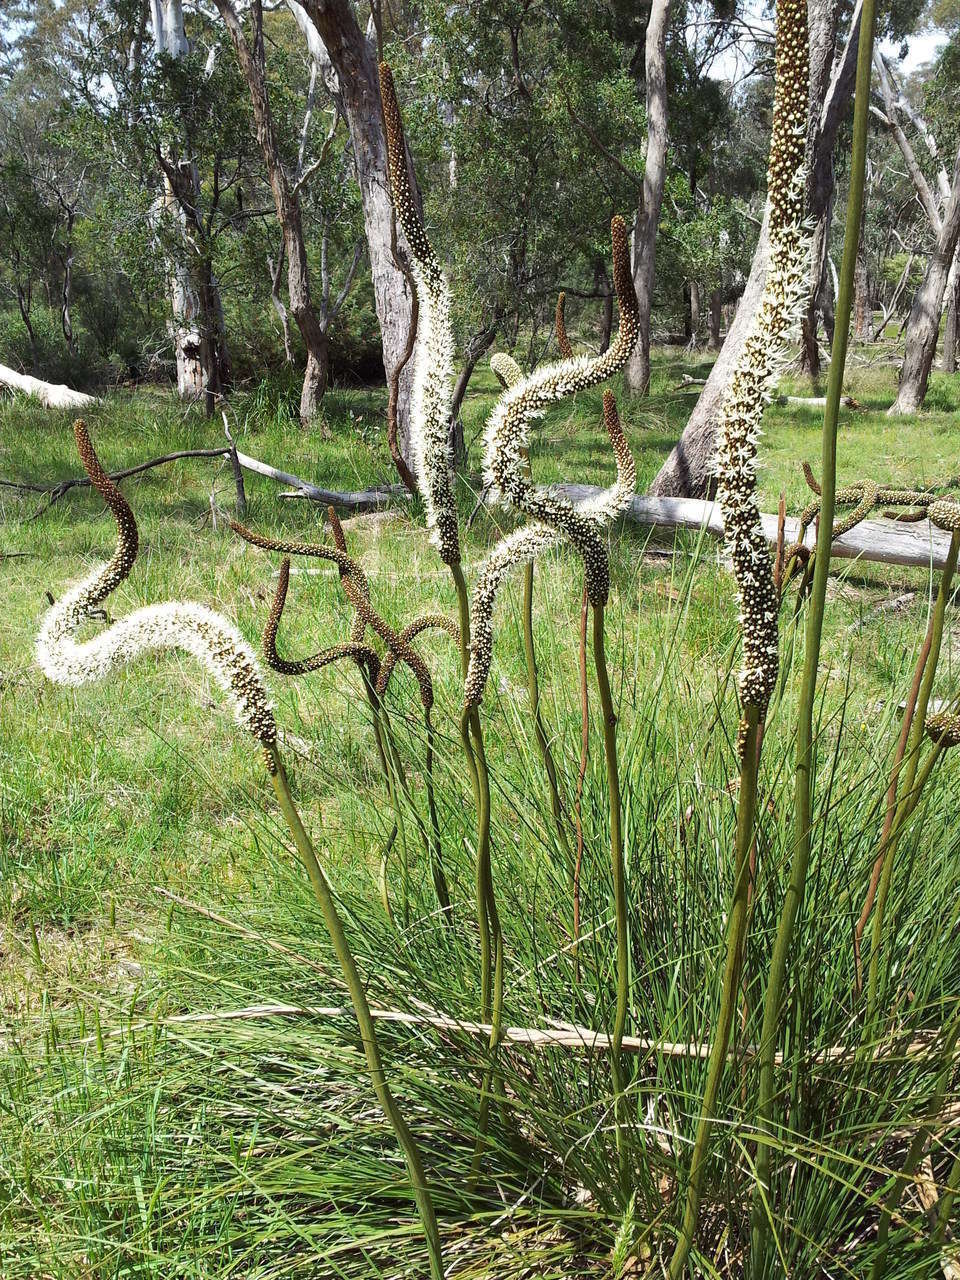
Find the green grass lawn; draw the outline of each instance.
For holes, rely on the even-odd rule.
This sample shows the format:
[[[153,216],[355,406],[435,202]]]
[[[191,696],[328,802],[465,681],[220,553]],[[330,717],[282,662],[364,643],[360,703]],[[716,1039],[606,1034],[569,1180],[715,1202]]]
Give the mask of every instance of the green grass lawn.
[[[418,1276],[426,1274],[402,1169],[369,1098],[349,1019],[259,1019],[176,1025],[173,1016],[277,1002],[326,1006],[340,999],[318,913],[279,827],[261,765],[210,680],[186,656],[142,660],[99,688],[54,689],[32,664],[32,640],[47,603],[113,549],[114,528],[98,496],[74,490],[49,507],[39,495],[0,488],[0,1092],[0,1276]],[[783,1256],[796,1276],[861,1275],[869,1257],[870,1200],[900,1150],[892,1136],[930,1093],[930,1069],[907,1060],[833,1092],[808,1055],[851,1034],[851,935],[875,848],[884,774],[934,587],[927,572],[845,563],[831,581],[824,647],[816,847],[792,1013],[803,1034],[793,1076],[792,1180],[776,1213]],[[737,623],[733,585],[717,543],[623,526],[613,537],[608,649],[619,716],[634,944],[633,1032],[677,1040],[705,1038],[715,1003],[729,873]],[[655,1054],[635,1064],[637,1199],[625,1207],[613,1183],[602,1064],[551,1053],[508,1060],[509,1095],[523,1124],[495,1126],[490,1184],[468,1194],[459,1174],[469,1148],[480,1048],[468,1039],[386,1030],[387,1055],[401,1064],[400,1094],[427,1146],[458,1276],[610,1275],[610,1251],[627,1239],[637,1276],[671,1237],[673,1177],[703,1066]],[[410,673],[399,676],[390,709],[412,786],[388,865],[395,922],[381,908],[375,880],[393,821],[356,672],[340,665],[300,680],[269,679],[305,818],[329,864],[373,998],[394,1009],[420,998],[464,1018],[476,1015],[477,984],[472,913],[473,808],[458,749],[459,657],[443,636],[422,645],[437,686],[438,802],[458,929],[439,924],[413,812],[423,801],[423,730]],[[569,864],[550,817],[529,714],[516,581],[500,599],[494,670],[483,713],[495,793],[495,870],[507,935],[508,1023],[542,1025],[551,1018],[607,1026],[612,992],[603,764],[596,719],[584,791],[586,928],[593,931],[574,975],[568,949]],[[140,524],[141,552],[131,578],[106,604],[111,618],[167,598],[197,599],[228,615],[256,643],[272,598],[278,559],[242,543],[225,525],[235,500],[228,466],[202,459],[160,468],[123,484]],[[907,843],[894,897],[901,929],[890,982],[889,1035],[938,1028],[960,984],[958,771],[950,756]],[[238,444],[245,452],[330,488],[357,489],[394,480],[383,438],[381,391],[331,391],[325,401],[330,438],[298,429],[277,387],[233,399]],[[865,408],[841,411],[839,478],[931,484],[956,474],[960,380],[934,374],[926,410],[915,419],[886,419],[893,368],[853,364],[846,388]],[[457,610],[449,576],[428,544],[418,503],[344,521],[349,550],[362,561],[378,609],[398,628],[420,613]],[[570,556],[552,555],[536,568],[536,639],[544,708],[566,798],[575,792],[580,730],[576,664],[582,576]],[[765,818],[743,1038],[752,1035],[789,850],[791,729],[802,640],[796,642],[764,753]],[[115,470],[171,450],[220,445],[220,427],[157,389],[114,392],[86,416],[104,466]],[[719,1137],[701,1274],[736,1276],[738,1207],[749,1192],[747,1065],[723,1098],[734,1123]],[[704,358],[659,351],[650,398],[619,403],[644,489],[671,447],[697,397],[681,375],[706,376]],[[70,417],[10,398],[0,403],[0,477],[46,483],[77,472]],[[605,484],[614,474],[596,391],[549,413],[532,454],[538,477]],[[348,637],[352,616],[330,565],[296,563],[280,638],[281,653],[299,656]],[[774,510],[781,489],[793,513],[809,498],[799,463],[819,464],[819,411],[775,404],[767,414],[762,456],[763,509]],[[324,541],[323,511],[247,474],[248,523],[261,532]],[[476,506],[480,434],[496,390],[484,367],[464,404],[470,463],[457,491],[464,518]],[[930,1275],[930,1246],[913,1213],[901,1241],[899,1277]],[[479,512],[464,543],[468,582],[505,517]],[[954,691],[957,642],[949,616],[936,695]],[[938,1178],[948,1168],[946,1139],[933,1155]],[[196,905],[174,908],[162,888]]]

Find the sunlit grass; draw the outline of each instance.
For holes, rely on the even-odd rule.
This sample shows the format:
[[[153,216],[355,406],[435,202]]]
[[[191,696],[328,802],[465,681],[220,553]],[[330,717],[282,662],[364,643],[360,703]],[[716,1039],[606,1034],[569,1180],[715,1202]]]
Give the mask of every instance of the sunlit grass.
[[[42,498],[0,489],[0,554],[6,606],[0,618],[0,1001],[0,1276],[364,1277],[426,1275],[423,1249],[399,1157],[368,1092],[352,1019],[305,1014],[185,1023],[170,1018],[270,1004],[343,1006],[319,914],[274,813],[254,801],[261,762],[235,732],[216,691],[187,660],[145,661],[98,690],[53,690],[31,665],[32,634],[47,601],[112,546],[112,525],[90,492],[71,493],[33,518]],[[861,1276],[869,1267],[878,1200],[932,1088],[937,1058],[907,1055],[905,1045],[940,1026],[960,990],[960,778],[949,754],[903,844],[889,910],[900,922],[881,1062],[817,1063],[825,1046],[858,1043],[851,940],[882,818],[882,780],[930,598],[926,573],[846,564],[831,587],[820,711],[818,811],[808,905],[800,924],[785,1089],[790,1096],[787,1178],[772,1213],[790,1275]],[[607,654],[619,709],[633,970],[630,1033],[676,1042],[707,1040],[717,1004],[733,820],[735,612],[717,544],[624,527],[615,534]],[[453,1274],[475,1278],[607,1276],[618,1232],[638,1273],[672,1244],[675,1163],[685,1169],[704,1063],[654,1051],[631,1058],[633,1213],[619,1197],[606,1059],[569,1050],[506,1050],[507,1106],[494,1119],[487,1175],[474,1195],[465,1193],[483,1048],[473,1035],[380,1024],[402,1103],[427,1151]],[[355,672],[339,667],[298,682],[271,680],[306,821],[329,862],[372,1003],[417,1014],[418,1000],[460,1020],[476,1017],[479,995],[472,909],[472,808],[456,739],[460,668],[452,645],[425,646],[437,688],[438,802],[457,928],[444,928],[408,811],[411,925],[397,933],[380,908],[375,877],[392,818]],[[556,837],[527,711],[517,582],[499,602],[495,668],[483,710],[494,785],[494,871],[507,940],[506,1024],[544,1027],[567,1020],[606,1030],[614,996],[605,793],[596,711],[584,795],[584,938],[577,969],[570,950],[570,871]],[[131,581],[109,601],[111,614],[177,593],[214,605],[256,638],[272,595],[276,559],[238,542],[210,508],[233,509],[232,477],[218,461],[178,462],[124,485],[140,521],[144,547]],[[392,482],[376,393],[335,393],[326,401],[332,441],[301,433],[276,395],[238,396],[233,412],[241,449],[332,488]],[[936,378],[931,411],[911,422],[884,419],[892,371],[852,370],[849,389],[868,409],[843,411],[839,478],[934,480],[949,475],[958,393]],[[535,613],[544,711],[568,800],[575,789],[580,727],[576,679],[580,574],[567,556],[538,563]],[[765,741],[759,883],[747,959],[746,1019],[738,1051],[757,1037],[763,978],[790,844],[793,674]],[[745,1056],[728,1074],[701,1242],[703,1275],[737,1276],[752,1185],[753,1060]],[[414,506],[345,524],[382,613],[395,622],[456,604]],[[221,428],[150,390],[116,395],[87,417],[105,465],[119,467],[171,449],[219,445]],[[0,476],[45,481],[76,473],[68,418],[16,401],[0,405]],[[533,463],[542,477],[602,483],[609,479],[597,394],[547,418]],[[703,360],[663,354],[650,401],[621,405],[645,483],[669,449],[697,393],[676,385]],[[281,632],[281,651],[297,655],[346,638],[351,618],[333,571],[298,564]],[[793,511],[806,499],[798,460],[815,455],[816,412],[773,405],[765,426],[763,487],[768,510],[783,486]],[[322,512],[248,476],[250,525],[320,538]],[[896,1233],[896,1279],[935,1273],[926,1218],[907,1196]],[[415,689],[400,675],[389,708],[418,805],[423,742]],[[484,373],[466,401],[467,439],[479,430],[494,387]],[[494,518],[478,515],[466,546],[467,577],[492,535]],[[944,1128],[932,1148],[934,1177],[945,1180],[957,1138]],[[949,618],[938,697],[953,688],[955,640]],[[220,923],[157,894],[158,885],[224,917]],[[388,862],[393,893],[400,895],[401,845]],[[465,515],[476,502],[466,480],[460,494]],[[896,612],[874,606],[908,595]]]

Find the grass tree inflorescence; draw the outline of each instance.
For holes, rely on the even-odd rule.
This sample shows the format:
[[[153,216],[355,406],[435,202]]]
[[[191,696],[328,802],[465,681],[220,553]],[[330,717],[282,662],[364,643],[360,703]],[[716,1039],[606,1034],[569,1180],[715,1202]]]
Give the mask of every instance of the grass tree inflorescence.
[[[768,168],[769,270],[761,301],[734,371],[720,411],[716,471],[727,546],[730,551],[740,607],[743,659],[737,679],[742,711],[737,741],[740,769],[732,896],[729,915],[720,1008],[714,1025],[680,1233],[670,1265],[670,1280],[681,1280],[696,1232],[716,1102],[726,1061],[741,980],[749,907],[749,852],[753,841],[762,725],[779,669],[778,626],[779,601],[770,552],[763,534],[757,495],[757,453],[763,414],[788,355],[787,341],[798,320],[808,274],[809,240],[804,228],[804,150],[808,110],[809,42],[805,0],[782,0],[777,4],[774,108]]]

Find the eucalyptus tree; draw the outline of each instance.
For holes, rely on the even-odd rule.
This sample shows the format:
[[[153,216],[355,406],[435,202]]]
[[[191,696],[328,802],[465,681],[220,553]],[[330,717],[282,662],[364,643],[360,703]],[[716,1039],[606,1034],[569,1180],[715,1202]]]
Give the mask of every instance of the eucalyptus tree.
[[[246,140],[246,109],[237,73],[203,45],[201,20],[185,11],[180,0],[152,0],[149,11],[142,0],[114,0],[99,6],[84,1],[55,11],[46,40],[45,63],[58,78],[73,115],[73,144],[92,164],[121,171],[130,185],[149,194],[146,216],[152,240],[163,259],[169,303],[168,330],[176,364],[178,392],[187,399],[205,395],[208,405],[232,377],[220,287],[214,271],[215,239],[228,225],[223,216],[236,198]]]
[[[311,292],[310,273],[300,197],[304,173],[291,182],[285,168],[280,135],[274,119],[267,77],[262,4],[255,0],[250,8],[251,36],[246,35],[237,8],[228,0],[215,0],[217,9],[226,27],[251,97],[256,133],[283,236],[283,245],[288,265],[288,289],[292,314],[305,344],[307,359],[300,403],[301,424],[309,424],[319,415],[321,402],[329,380],[330,358],[328,322],[339,310],[349,291],[359,257],[357,252],[338,298],[331,304],[326,256],[328,227],[324,223],[322,310],[318,310]]]
[[[306,42],[308,51],[348,128],[361,201],[376,313],[381,333],[384,365],[388,378],[396,381],[395,408],[392,423],[388,423],[388,438],[395,462],[411,483],[410,402],[412,383],[408,341],[414,319],[413,294],[406,275],[407,250],[402,233],[397,227],[390,196],[386,141],[379,95],[378,61],[382,37],[363,5],[352,5],[349,0],[287,0],[287,6]],[[413,183],[413,197],[419,205],[419,192]]]
[[[32,315],[35,294],[47,279],[55,219],[40,189],[36,177],[22,156],[12,152],[0,153],[0,290],[14,299],[27,336],[33,372],[39,369],[39,348]]]

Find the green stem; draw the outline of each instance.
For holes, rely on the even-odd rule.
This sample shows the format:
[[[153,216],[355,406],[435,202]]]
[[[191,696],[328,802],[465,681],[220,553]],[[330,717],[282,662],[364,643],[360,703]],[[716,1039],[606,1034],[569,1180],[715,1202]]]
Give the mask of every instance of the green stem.
[[[745,705],[734,863],[734,881],[729,915],[725,962],[718,1019],[713,1035],[692,1158],[684,1212],[678,1241],[669,1269],[670,1280],[682,1280],[696,1231],[716,1100],[726,1064],[731,1034],[738,1003],[749,906],[749,857],[753,838],[757,796],[761,713],[757,705]]]
[[[364,687],[371,711],[373,732],[380,762],[386,780],[390,802],[395,816],[391,832],[381,853],[378,877],[378,885],[381,901],[386,915],[391,924],[395,924],[392,908],[390,903],[387,870],[388,858],[398,833],[401,816],[395,788],[393,774],[384,744],[381,717],[381,703],[365,669],[361,669]]]
[[[563,806],[559,791],[557,770],[543,722],[539,699],[539,686],[533,630],[534,563],[531,559],[524,567],[523,624],[524,648],[527,671],[529,700],[534,728],[534,735],[543,763],[548,785],[548,797],[557,831],[568,863],[572,865],[572,858]]]
[[[439,818],[436,804],[433,769],[435,750],[434,733],[429,708],[424,707],[424,717],[426,738],[425,771],[428,810],[430,817],[432,841],[431,869],[436,895],[442,911],[444,921],[449,925],[453,925],[452,903],[443,865]]]
[[[875,860],[881,859],[881,871],[871,935],[871,951],[867,984],[867,1027],[872,1024],[878,996],[879,959],[883,937],[886,905],[891,884],[897,845],[906,819],[916,806],[920,793],[932,767],[933,756],[926,762],[921,782],[916,782],[926,716],[939,659],[946,611],[960,550],[960,532],[953,532],[931,621],[929,650],[907,746],[902,798],[884,848],[882,843]],[[887,940],[887,952],[891,954],[893,938]],[[909,809],[901,816],[900,811],[909,801]]]
[[[889,1242],[889,1231],[892,1218],[897,1209],[905,1187],[913,1175],[923,1155],[930,1137],[931,1127],[940,1114],[947,1089],[956,1065],[954,1054],[960,1032],[960,1017],[955,1017],[952,1026],[945,1037],[943,1064],[930,1099],[925,1121],[919,1128],[910,1145],[900,1173],[896,1177],[885,1201],[878,1225],[877,1240],[878,1249],[871,1272],[871,1280],[882,1280],[885,1273]]]
[[[893,854],[908,820],[916,808],[924,788],[944,748],[937,743],[928,754],[921,769],[910,780],[910,789],[905,791],[897,809],[885,847],[881,847],[880,853],[883,858],[883,868],[880,881],[871,936],[871,945],[867,984],[867,1005],[865,1023],[865,1035],[869,1035],[875,1019],[878,998],[879,964],[881,953],[885,948],[889,957],[894,939],[883,940],[885,912],[895,860]],[[921,743],[917,743],[915,751],[919,754]]]
[[[616,718],[606,665],[604,631],[604,605],[593,606],[593,648],[603,733],[609,804],[612,878],[616,924],[617,982],[616,1008],[611,1037],[610,1061],[613,1086],[617,1145],[621,1191],[624,1197],[628,1196],[630,1177],[625,1127],[625,1104],[621,1049],[626,1026],[629,997],[629,943],[621,807],[616,738]]]
[[[760,1073],[757,1123],[761,1136],[757,1151],[757,1183],[752,1210],[751,1263],[754,1276],[763,1269],[768,1226],[762,1191],[770,1185],[771,1142],[766,1140],[773,1132],[775,1085],[775,1060],[784,985],[795,925],[803,900],[811,848],[812,824],[813,717],[835,509],[837,432],[851,317],[855,272],[863,205],[873,48],[876,19],[876,0],[863,0],[856,75],[852,151],[844,242],[822,435],[821,502],[811,595],[806,624],[804,663],[798,715],[795,784],[795,833],[789,880],[776,935],[765,996],[760,1045]]]
[[[329,935],[352,1001],[375,1094],[382,1109],[393,1129],[403,1153],[427,1243],[433,1280],[443,1280],[444,1273],[439,1229],[425,1172],[415,1140],[398,1107],[387,1082],[374,1025],[364,987],[346,937],[329,883],[295,805],[281,758],[276,743],[267,748],[268,766],[279,805],[290,830],[319,903]]]
[[[504,989],[504,967],[502,934],[492,880],[490,833],[491,812],[489,778],[478,708],[465,706],[460,721],[461,739],[474,793],[478,829],[476,855],[476,904],[480,949],[481,987],[481,1020],[491,1024],[490,1046],[491,1059],[482,1083],[477,1136],[469,1184],[472,1189],[478,1176],[489,1118],[489,1100],[493,1077],[493,1056],[499,1041]],[[470,617],[468,596],[460,564],[454,563],[450,566],[457,594],[460,625],[462,674],[466,677],[470,656]]]
[[[934,1240],[936,1244],[942,1247],[946,1239],[947,1229],[951,1219],[954,1204],[960,1184],[960,1153],[954,1159],[945,1184],[945,1193],[941,1200],[939,1211],[934,1233]]]

